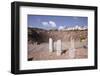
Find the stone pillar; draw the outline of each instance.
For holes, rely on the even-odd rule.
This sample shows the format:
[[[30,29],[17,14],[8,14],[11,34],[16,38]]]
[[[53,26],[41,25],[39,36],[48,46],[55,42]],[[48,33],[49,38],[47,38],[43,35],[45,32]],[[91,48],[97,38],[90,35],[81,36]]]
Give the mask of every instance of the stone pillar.
[[[56,51],[56,46],[57,42],[55,40],[53,43],[53,51]]]
[[[57,40],[56,45],[56,52],[57,56],[61,55],[61,40]]]
[[[71,38],[70,45],[71,46],[69,50],[69,56],[71,59],[75,58],[75,45],[74,47],[75,43],[74,45],[74,39]]]
[[[52,38],[49,38],[49,52],[53,52],[53,42]]]

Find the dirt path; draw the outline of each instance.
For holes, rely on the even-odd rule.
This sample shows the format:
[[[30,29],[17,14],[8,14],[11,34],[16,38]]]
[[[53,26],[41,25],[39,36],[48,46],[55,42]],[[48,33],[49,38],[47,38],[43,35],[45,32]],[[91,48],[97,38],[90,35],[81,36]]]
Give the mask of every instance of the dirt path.
[[[48,43],[43,43],[38,45],[36,44],[33,45],[33,44],[28,45],[28,60],[48,60],[63,59],[71,59],[68,54],[69,54],[69,50],[68,50],[70,47],[70,42],[66,41],[68,42],[62,42],[62,52],[65,52],[63,53],[59,56],[56,55],[56,51],[55,51],[51,53],[49,52],[48,45],[49,47]],[[87,44],[85,40],[85,42],[81,42],[77,41],[76,43],[75,41],[75,55],[74,59],[78,59],[76,58],[80,59],[83,58],[87,58],[88,56],[88,50],[86,46]]]

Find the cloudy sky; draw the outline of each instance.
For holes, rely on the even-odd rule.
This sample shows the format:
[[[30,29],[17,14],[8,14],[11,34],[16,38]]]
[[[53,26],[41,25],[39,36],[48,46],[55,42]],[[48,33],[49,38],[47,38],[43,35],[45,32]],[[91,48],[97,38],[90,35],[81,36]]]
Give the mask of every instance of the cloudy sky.
[[[28,27],[38,28],[47,29],[47,30],[52,29],[62,29],[66,27],[72,27],[77,25],[80,26],[87,26],[88,24],[88,18],[86,17],[70,16],[57,16],[43,15],[28,15],[28,20],[27,18],[28,22]]]

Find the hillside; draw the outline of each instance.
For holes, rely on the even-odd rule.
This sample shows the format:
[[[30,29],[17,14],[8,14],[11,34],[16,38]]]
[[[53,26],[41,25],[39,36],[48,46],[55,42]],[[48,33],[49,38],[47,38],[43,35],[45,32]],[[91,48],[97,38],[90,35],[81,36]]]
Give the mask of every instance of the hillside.
[[[68,41],[72,38],[71,37],[75,40],[78,41],[83,39],[87,39],[87,34],[88,36],[87,31],[88,30],[73,30],[65,31],[51,30],[47,30],[35,28],[28,28],[28,42],[31,43],[35,43],[35,42],[39,43],[48,42],[49,38],[53,38],[54,41],[60,39],[63,41]]]

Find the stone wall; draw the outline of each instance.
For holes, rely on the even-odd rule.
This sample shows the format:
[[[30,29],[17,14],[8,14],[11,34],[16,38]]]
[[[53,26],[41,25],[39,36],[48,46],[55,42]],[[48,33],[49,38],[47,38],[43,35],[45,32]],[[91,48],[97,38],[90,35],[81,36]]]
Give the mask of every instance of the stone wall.
[[[80,40],[84,39],[82,40],[87,39],[88,33],[87,35],[87,30],[82,31],[80,30],[76,30],[72,31],[74,30],[70,31],[56,31],[58,30],[54,31],[40,30],[36,30],[32,31],[32,28],[30,33],[30,30],[28,30],[28,41],[39,42],[40,43],[44,42],[48,42],[49,40],[49,38],[51,38],[55,41],[60,39],[60,40],[64,41],[68,41],[72,38],[71,37],[75,39],[73,40]]]

